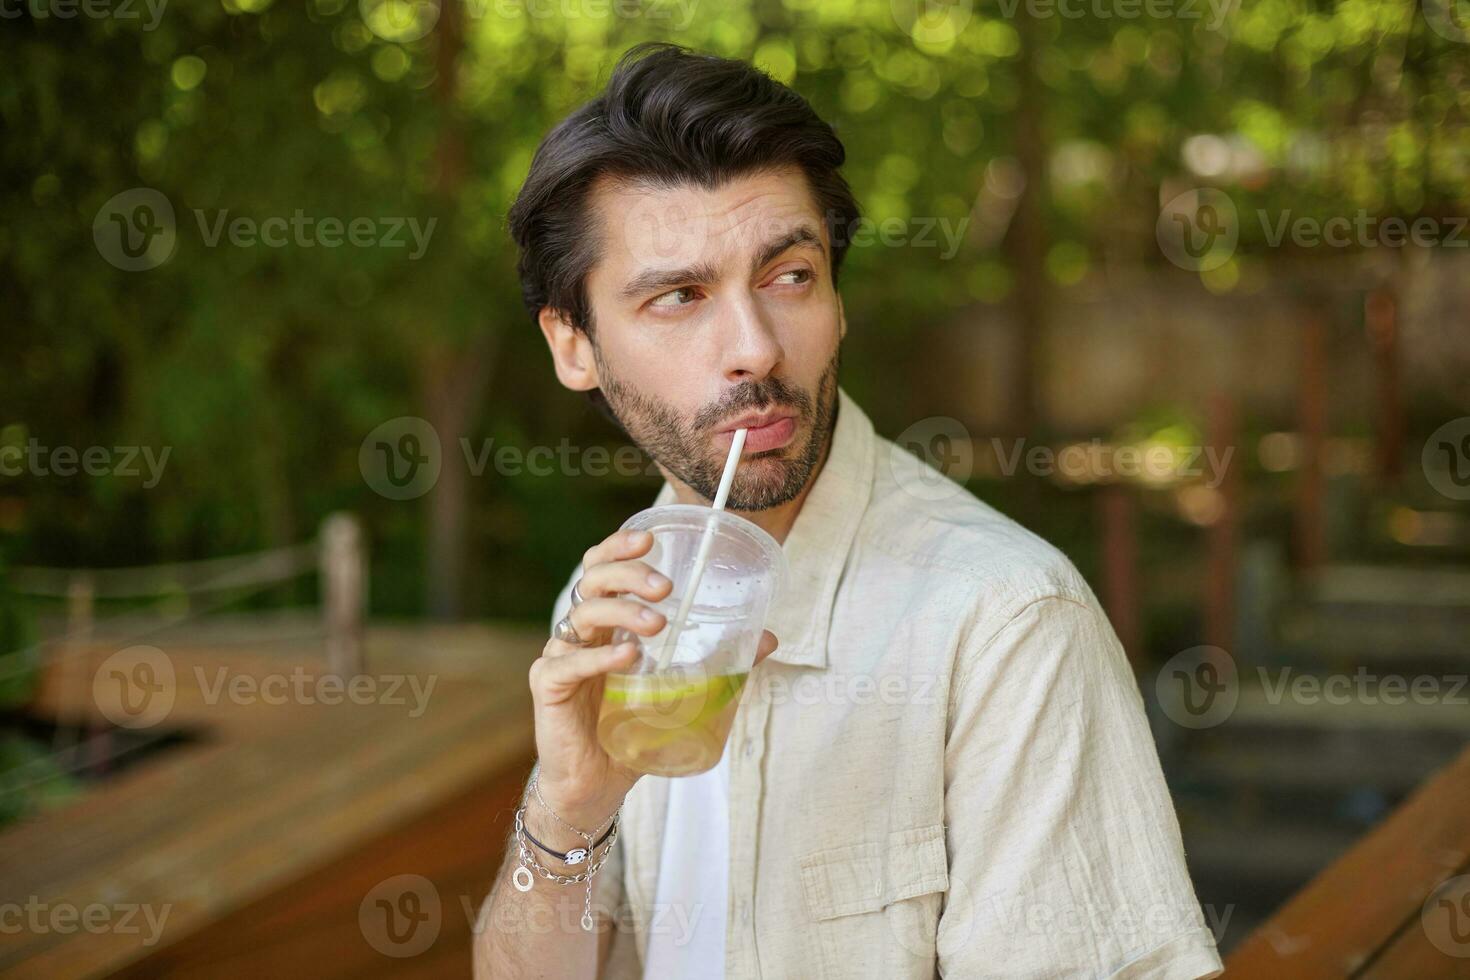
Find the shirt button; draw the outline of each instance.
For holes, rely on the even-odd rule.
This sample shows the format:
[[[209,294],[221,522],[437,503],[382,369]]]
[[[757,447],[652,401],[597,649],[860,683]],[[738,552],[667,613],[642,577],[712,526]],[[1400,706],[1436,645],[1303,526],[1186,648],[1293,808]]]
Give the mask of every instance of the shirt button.
[[[754,756],[756,749],[756,742],[752,739],[747,739],[744,745],[744,755],[748,758]]]

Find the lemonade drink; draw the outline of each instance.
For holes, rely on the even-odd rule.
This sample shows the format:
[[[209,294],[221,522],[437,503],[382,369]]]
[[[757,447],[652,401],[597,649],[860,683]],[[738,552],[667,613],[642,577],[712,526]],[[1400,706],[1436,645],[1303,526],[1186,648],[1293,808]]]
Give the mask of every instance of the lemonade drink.
[[[713,768],[721,758],[748,672],[710,674],[696,666],[692,668],[640,674],[608,674],[598,724],[598,741],[612,758],[635,771],[664,776],[692,775]]]
[[[675,504],[651,508],[629,518],[622,529],[650,531],[655,541],[643,561],[673,581],[671,594],[649,605],[666,616],[665,627],[653,636],[643,636],[617,626],[612,632],[611,643],[634,642],[643,654],[631,669],[606,675],[597,729],[599,742],[608,755],[632,771],[664,776],[694,775],[718,764],[736,716],[740,696],[752,667],[772,601],[788,571],[780,544],[758,526],[735,514],[700,506]]]

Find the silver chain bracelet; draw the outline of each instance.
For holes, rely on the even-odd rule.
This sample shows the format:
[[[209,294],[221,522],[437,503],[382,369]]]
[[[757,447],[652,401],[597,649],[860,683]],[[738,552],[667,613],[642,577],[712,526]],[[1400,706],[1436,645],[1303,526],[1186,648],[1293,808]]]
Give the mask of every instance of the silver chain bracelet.
[[[608,858],[617,839],[621,806],[611,817],[611,826],[601,856],[592,860],[586,871],[571,875],[563,875],[541,864],[527,845],[523,816],[525,809],[524,802],[516,812],[514,831],[521,863],[513,875],[513,883],[520,892],[529,891],[534,883],[532,871],[549,881],[568,885],[586,882],[587,886],[581,923],[585,930],[591,931],[594,926],[591,910],[592,879]],[[581,832],[571,828],[583,837]]]

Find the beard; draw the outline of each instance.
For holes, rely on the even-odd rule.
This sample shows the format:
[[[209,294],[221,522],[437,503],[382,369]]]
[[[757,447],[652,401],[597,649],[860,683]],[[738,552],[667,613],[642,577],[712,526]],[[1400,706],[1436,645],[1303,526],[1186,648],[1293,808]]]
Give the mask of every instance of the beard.
[[[634,390],[613,376],[594,345],[602,392],[610,414],[640,449],[705,500],[714,500],[728,454],[712,449],[710,437],[715,427],[734,415],[774,407],[792,412],[806,438],[783,447],[743,456],[726,500],[728,510],[758,511],[780,506],[800,495],[827,452],[835,422],[840,345],[824,370],[815,395],[774,376],[734,387],[717,403],[701,408],[687,424],[675,410],[645,392]]]

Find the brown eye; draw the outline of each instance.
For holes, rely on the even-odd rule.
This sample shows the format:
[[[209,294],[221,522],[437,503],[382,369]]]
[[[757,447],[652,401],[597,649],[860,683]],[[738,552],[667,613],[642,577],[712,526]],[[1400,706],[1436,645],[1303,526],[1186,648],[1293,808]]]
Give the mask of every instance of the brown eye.
[[[811,276],[810,270],[804,269],[794,269],[777,276],[774,282],[779,282],[784,280],[789,284],[802,284],[810,280]],[[793,280],[788,278],[793,276],[799,277]]]
[[[691,287],[681,287],[663,294],[651,301],[650,306],[665,308],[676,308],[693,302],[698,297],[695,289]]]

